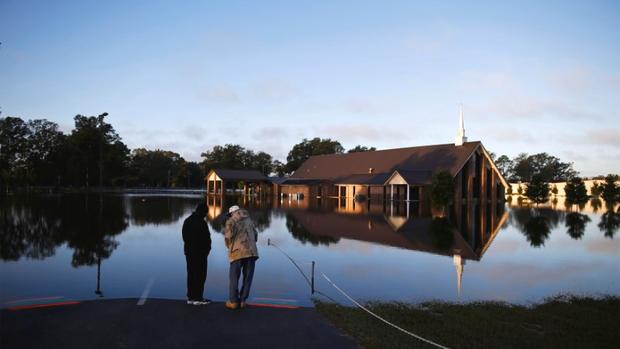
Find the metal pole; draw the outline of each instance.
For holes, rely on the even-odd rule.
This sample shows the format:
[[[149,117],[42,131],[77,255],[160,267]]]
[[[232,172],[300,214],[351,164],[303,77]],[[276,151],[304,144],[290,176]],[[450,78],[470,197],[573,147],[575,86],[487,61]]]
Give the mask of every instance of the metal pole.
[[[315,292],[314,282],[315,268],[315,261],[312,261],[312,265],[311,282],[311,294],[313,295]]]

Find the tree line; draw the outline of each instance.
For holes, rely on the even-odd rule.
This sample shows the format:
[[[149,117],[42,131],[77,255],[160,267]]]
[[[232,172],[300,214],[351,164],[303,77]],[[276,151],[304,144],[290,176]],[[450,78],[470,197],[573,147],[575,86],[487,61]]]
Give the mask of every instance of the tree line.
[[[536,174],[546,182],[562,182],[574,177],[578,174],[573,168],[573,164],[568,162],[563,162],[558,158],[543,152],[541,153],[530,155],[526,153],[522,153],[511,159],[506,155],[502,155],[497,158],[492,154],[495,164],[499,171],[505,179],[511,182],[530,182]]]
[[[0,117],[0,177],[2,189],[25,186],[100,187],[108,186],[125,187],[203,187],[204,177],[209,170],[218,168],[256,170],[266,175],[289,175],[311,156],[346,152],[338,141],[327,138],[304,139],[291,148],[284,164],[266,152],[247,149],[237,144],[217,145],[201,154],[202,162],[188,161],[176,152],[168,150],[139,148],[130,150],[111,124],[106,122],[107,112],[96,116],[75,115],[74,127],[68,135],[60,131],[58,124],[45,119],[25,120],[18,117]],[[347,152],[373,151],[377,148],[358,145]]]

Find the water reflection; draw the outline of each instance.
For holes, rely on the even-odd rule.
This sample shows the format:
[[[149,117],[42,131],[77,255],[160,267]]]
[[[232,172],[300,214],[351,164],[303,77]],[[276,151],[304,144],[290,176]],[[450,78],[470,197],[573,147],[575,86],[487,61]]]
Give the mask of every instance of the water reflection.
[[[58,201],[48,197],[43,200],[32,200],[27,197],[17,197],[10,201],[6,199],[0,200],[0,259],[14,261],[24,256],[31,259],[42,259],[54,255],[57,246],[62,243],[61,232],[61,221],[60,214],[62,210]]]
[[[35,196],[16,197],[11,200],[3,200],[1,206],[0,258],[4,260],[17,260],[22,257],[33,259],[42,259],[53,256],[57,247],[65,243],[73,249],[72,264],[75,267],[83,265],[94,265],[102,259],[109,258],[118,245],[114,238],[128,227],[128,218],[122,197],[118,196],[73,195],[64,197],[56,196]]]
[[[565,216],[565,212],[552,209],[548,207],[516,207],[512,209],[509,222],[525,235],[526,238],[532,247],[541,247],[549,237],[551,230],[557,227],[561,221],[563,221]]]
[[[337,199],[305,204],[303,209],[295,204],[281,203],[280,208],[286,215],[286,225],[293,238],[305,244],[320,245],[336,244],[342,239],[356,240],[379,245],[452,257],[456,271],[457,289],[460,295],[463,271],[467,260],[479,261],[508,217],[503,205],[481,204],[460,205],[450,208],[447,217],[431,216],[431,209],[417,202],[392,204],[388,203],[367,201],[362,203]]]
[[[154,225],[162,225],[174,223],[181,219],[186,212],[194,208],[200,199],[195,197],[171,196],[154,196],[132,195],[127,197],[126,201],[132,224],[137,226]]]
[[[118,246],[117,242],[114,237],[124,231],[128,226],[128,219],[123,198],[119,196],[109,196],[99,195],[95,197],[88,195],[82,199],[78,197],[65,201],[72,209],[70,210],[65,209],[61,217],[62,230],[68,246],[73,249],[72,266],[91,265],[100,263],[102,259],[107,259]]]
[[[561,221],[565,221],[568,235],[575,239],[581,239],[585,232],[588,223],[593,220],[584,213],[596,214],[603,207],[603,201],[597,197],[591,198],[588,202],[577,205],[569,204],[564,197],[557,197],[545,204],[533,206],[524,197],[518,197],[516,205],[512,205],[512,198],[506,201],[511,207],[511,214],[509,222],[522,232],[533,247],[543,246],[550,233]],[[616,203],[609,204],[605,202],[605,212],[600,214],[600,220],[597,225],[600,231],[604,233],[604,237],[612,239],[620,227],[620,205]]]
[[[599,229],[603,232],[605,237],[609,238],[613,238],[616,233],[620,227],[620,213],[613,212],[613,209],[608,209],[605,213],[601,215],[601,219],[598,225]]]
[[[581,214],[577,212],[571,212],[566,215],[566,220],[565,224],[567,228],[567,234],[572,238],[576,240],[581,239],[584,234],[587,223],[591,221],[591,220],[587,215]]]
[[[328,246],[328,245],[336,243],[340,240],[340,238],[321,234],[314,234],[307,230],[300,220],[304,219],[308,219],[308,217],[297,217],[292,213],[285,213],[286,222],[286,226],[292,237],[299,241],[303,244],[309,243],[315,246],[322,245]]]
[[[260,232],[287,242],[300,257],[315,258],[318,253],[324,266],[338,264],[333,270],[363,270],[368,274],[373,267],[388,270],[393,263],[395,270],[413,260],[423,262],[413,273],[420,276],[427,275],[423,269],[448,268],[440,276],[457,285],[458,294],[466,268],[480,280],[494,280],[507,269],[518,265],[539,263],[524,261],[534,249],[523,249],[524,246],[545,247],[545,252],[560,254],[554,242],[561,238],[579,240],[583,250],[593,254],[594,249],[604,249],[605,253],[617,254],[617,241],[610,242],[620,227],[620,208],[600,208],[602,203],[592,199],[581,211],[576,205],[567,208],[578,211],[563,211],[566,206],[561,198],[548,206],[528,207],[521,199],[521,206],[456,203],[441,216],[425,203],[385,202],[370,199],[361,203],[350,199],[294,200],[274,200],[249,197],[219,196],[209,198],[208,217],[213,232],[222,232],[225,214],[230,206],[237,204],[248,209]],[[169,268],[157,277],[169,277],[169,282],[161,281],[162,288],[172,290],[163,295],[176,297],[176,276],[185,267],[176,265],[173,257],[165,264],[147,263],[131,277],[117,265],[126,265],[136,253],[158,255],[169,253],[171,246],[181,241],[180,236],[161,226],[177,224],[204,198],[197,196],[78,195],[14,196],[0,200],[0,260],[16,261],[22,258],[39,260],[51,257],[57,252],[62,258],[55,260],[66,267],[97,266],[96,296],[104,296],[101,272],[107,274],[106,295],[115,296],[136,274],[147,275]],[[292,286],[277,286],[279,281],[269,280],[264,287],[271,292]],[[87,274],[88,292],[91,297],[95,279],[94,268]],[[486,262],[467,266],[468,261],[480,261],[495,243],[493,258],[486,257]],[[18,263],[6,263],[19,276],[25,269]],[[405,281],[394,281],[386,273],[383,282],[412,286]],[[517,284],[516,279],[504,282],[511,291]],[[47,263],[32,263],[45,274]],[[509,265],[497,264],[498,260],[514,258]],[[156,228],[132,230],[131,226],[142,227],[150,225]],[[467,288],[481,292],[480,287],[470,283]],[[17,294],[21,285],[17,280],[12,288]],[[396,296],[411,294],[405,288]],[[531,270],[522,271],[528,281]],[[268,263],[269,252],[265,251],[264,263]],[[363,246],[364,252],[349,247]],[[215,276],[220,271],[214,261]],[[109,258],[108,269],[101,267]],[[274,264],[269,266],[269,272],[276,270]],[[345,274],[353,281],[358,276]],[[136,285],[140,293],[145,285]],[[148,241],[138,239],[148,235]],[[515,229],[502,229],[509,226]]]
[[[208,209],[207,214],[207,218],[213,230],[218,233],[223,233],[226,220],[226,215],[228,208],[234,205],[238,205],[243,208],[247,209],[259,233],[263,232],[270,227],[272,219],[272,202],[269,198],[263,197],[237,196],[208,196],[207,201]]]
[[[602,201],[600,198],[596,197],[595,197],[590,200],[590,204],[594,213],[597,213],[599,209],[600,209],[602,205]]]

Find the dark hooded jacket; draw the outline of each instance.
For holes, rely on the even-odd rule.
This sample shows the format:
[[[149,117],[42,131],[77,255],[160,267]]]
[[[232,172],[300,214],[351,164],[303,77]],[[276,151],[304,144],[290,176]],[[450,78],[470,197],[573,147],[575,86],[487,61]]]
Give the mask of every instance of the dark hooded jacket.
[[[206,207],[204,203],[197,205],[196,210],[183,222],[182,232],[184,244],[184,251],[185,255],[192,255],[196,256],[209,254],[211,247],[211,240],[208,225],[205,219],[206,213]]]

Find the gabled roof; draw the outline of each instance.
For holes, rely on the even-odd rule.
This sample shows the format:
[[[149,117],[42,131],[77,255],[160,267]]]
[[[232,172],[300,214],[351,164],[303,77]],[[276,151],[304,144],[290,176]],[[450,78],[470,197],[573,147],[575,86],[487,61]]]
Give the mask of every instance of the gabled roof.
[[[396,169],[393,174],[386,179],[384,183],[387,185],[390,180],[397,174],[401,176],[409,185],[427,185],[432,183],[432,177],[433,173],[429,170],[410,170]]]
[[[477,148],[482,145],[480,141],[464,143],[461,147],[453,144],[445,144],[362,152],[313,156],[306,160],[291,177],[300,179],[305,178],[324,179],[339,183],[353,175],[368,175],[371,167],[373,174],[387,174],[386,180],[395,170],[412,171],[425,170],[434,173],[441,171],[447,171],[455,176]]]
[[[255,170],[241,170],[219,169],[212,169],[211,171],[215,172],[220,178],[226,181],[269,181],[268,177],[259,171]]]

